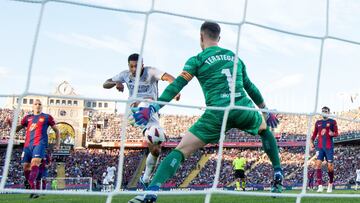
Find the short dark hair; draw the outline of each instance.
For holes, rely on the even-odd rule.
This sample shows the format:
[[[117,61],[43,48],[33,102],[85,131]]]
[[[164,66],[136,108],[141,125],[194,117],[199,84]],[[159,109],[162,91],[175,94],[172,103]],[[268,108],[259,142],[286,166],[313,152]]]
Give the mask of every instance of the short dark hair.
[[[219,37],[221,30],[220,25],[215,22],[206,21],[202,24],[201,28],[201,32],[204,32],[210,39],[217,40]]]
[[[131,54],[128,58],[128,62],[133,61],[138,61],[139,59],[139,54],[135,53],[133,54]]]
[[[322,107],[322,110],[326,109],[326,110],[330,112],[330,108],[326,106]]]

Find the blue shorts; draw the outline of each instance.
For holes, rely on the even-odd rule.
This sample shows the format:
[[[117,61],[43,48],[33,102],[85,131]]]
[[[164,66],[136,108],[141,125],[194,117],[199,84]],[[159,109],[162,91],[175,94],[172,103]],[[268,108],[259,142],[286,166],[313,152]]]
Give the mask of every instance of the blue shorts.
[[[317,152],[317,160],[324,161],[324,159],[329,163],[333,163],[334,157],[334,150],[332,149],[318,149]]]
[[[22,158],[22,163],[31,163],[32,158],[39,158],[43,159],[45,156],[45,151],[46,147],[42,145],[39,145],[35,146],[30,146],[26,147],[23,149]]]

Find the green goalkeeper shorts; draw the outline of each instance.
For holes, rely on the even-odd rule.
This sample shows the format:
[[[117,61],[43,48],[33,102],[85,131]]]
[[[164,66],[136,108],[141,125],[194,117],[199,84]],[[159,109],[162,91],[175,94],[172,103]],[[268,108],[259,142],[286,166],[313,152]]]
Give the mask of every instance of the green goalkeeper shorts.
[[[224,111],[206,110],[204,114],[190,127],[189,131],[205,143],[218,143],[220,136],[222,123],[223,121]],[[226,131],[232,128],[237,128],[241,130],[245,131],[253,135],[258,135],[259,128],[262,122],[262,116],[259,111],[255,111],[239,110],[235,109],[230,111],[229,114],[226,127]]]

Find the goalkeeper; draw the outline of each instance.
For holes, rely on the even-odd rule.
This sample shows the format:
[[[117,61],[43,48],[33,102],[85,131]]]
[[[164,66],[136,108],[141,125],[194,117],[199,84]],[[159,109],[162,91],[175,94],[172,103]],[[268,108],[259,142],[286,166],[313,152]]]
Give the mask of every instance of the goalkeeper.
[[[181,74],[164,91],[158,100],[166,102],[171,101],[194,76],[197,77],[202,88],[207,106],[225,107],[230,105],[230,93],[231,85],[235,84],[235,106],[254,107],[253,102],[261,109],[267,108],[261,94],[257,88],[250,80],[247,75],[244,63],[239,58],[236,66],[237,70],[236,81],[232,77],[234,65],[236,60],[233,52],[218,46],[220,38],[220,27],[217,23],[211,22],[204,22],[201,27],[200,32],[200,44],[203,51],[196,56],[190,58],[186,63]],[[216,143],[219,141],[224,111],[207,109],[201,117],[191,127],[175,149],[163,160],[158,168],[154,177],[149,186],[148,190],[155,191],[159,190],[161,185],[174,175],[182,162],[194,152],[209,143]],[[228,119],[226,125],[226,130],[233,128],[237,128],[254,135],[259,134],[263,143],[263,147],[271,162],[274,169],[274,180],[271,188],[272,192],[281,192],[283,176],[280,161],[277,143],[269,127],[275,128],[279,122],[274,114],[265,112],[262,116],[258,111],[254,111],[233,109],[229,111]],[[134,109],[135,113],[133,114],[135,121],[138,125],[146,125],[151,115],[157,112],[162,106],[154,103],[147,108],[142,108]],[[151,192],[144,195],[139,195],[128,202],[130,203],[147,202],[149,203],[156,202],[157,196]]]

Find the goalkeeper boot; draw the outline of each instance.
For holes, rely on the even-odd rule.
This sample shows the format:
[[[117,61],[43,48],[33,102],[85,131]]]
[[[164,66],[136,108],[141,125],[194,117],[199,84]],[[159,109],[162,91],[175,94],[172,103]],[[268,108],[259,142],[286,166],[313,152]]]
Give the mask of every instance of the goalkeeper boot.
[[[277,170],[279,171],[275,171],[274,175],[274,179],[272,183],[271,192],[276,193],[280,193],[282,192],[283,182],[282,184],[283,180],[283,175],[282,170]]]
[[[156,203],[157,197],[157,195],[155,194],[146,194],[144,195],[138,195],[129,201],[127,202],[130,203]]]
[[[144,198],[144,203],[155,203],[157,199],[157,195],[155,194],[146,194]]]
[[[128,203],[144,203],[144,195],[139,195],[135,196],[135,197],[128,201]]]

